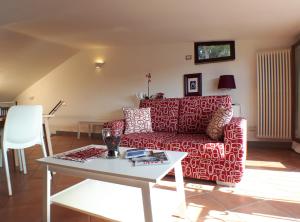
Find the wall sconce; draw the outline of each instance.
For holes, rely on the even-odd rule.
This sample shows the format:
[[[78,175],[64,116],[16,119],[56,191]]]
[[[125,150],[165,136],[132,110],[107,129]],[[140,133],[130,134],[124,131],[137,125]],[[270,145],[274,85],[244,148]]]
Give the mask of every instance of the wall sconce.
[[[95,62],[95,68],[98,70],[102,68],[105,63],[103,62]]]

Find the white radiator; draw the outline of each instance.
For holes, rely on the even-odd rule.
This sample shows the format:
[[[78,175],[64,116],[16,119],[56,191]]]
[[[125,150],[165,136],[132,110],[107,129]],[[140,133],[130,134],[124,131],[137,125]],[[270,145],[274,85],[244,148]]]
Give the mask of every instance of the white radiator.
[[[261,138],[280,139],[291,139],[291,69],[290,48],[285,50],[280,50],[268,52],[261,52],[257,54],[257,77],[258,99],[258,124],[257,137]]]

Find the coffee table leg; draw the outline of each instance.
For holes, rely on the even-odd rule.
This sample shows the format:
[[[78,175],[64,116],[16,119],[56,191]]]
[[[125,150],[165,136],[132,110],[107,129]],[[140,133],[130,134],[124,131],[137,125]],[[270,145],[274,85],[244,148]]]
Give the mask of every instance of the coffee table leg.
[[[143,202],[144,214],[145,222],[152,222],[154,221],[152,208],[151,193],[151,189],[153,185],[152,183],[145,183],[142,187],[142,194]]]
[[[178,216],[182,218],[184,218],[186,213],[186,202],[185,195],[184,184],[182,168],[181,162],[178,162],[175,166],[175,171],[176,189],[178,194],[180,198],[180,205],[178,209]]]
[[[48,171],[48,166],[45,166],[43,170],[43,222],[50,222],[51,220],[51,207],[50,203],[51,187],[51,177],[49,169]]]

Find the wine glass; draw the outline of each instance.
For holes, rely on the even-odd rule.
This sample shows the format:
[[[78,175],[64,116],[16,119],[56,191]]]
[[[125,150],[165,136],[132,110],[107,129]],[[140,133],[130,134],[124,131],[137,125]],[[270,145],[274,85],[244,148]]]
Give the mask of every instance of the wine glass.
[[[119,146],[121,138],[121,131],[120,129],[116,129],[104,128],[102,130],[102,134],[103,140],[106,145],[108,150],[107,157],[108,159],[117,158],[119,155]]]

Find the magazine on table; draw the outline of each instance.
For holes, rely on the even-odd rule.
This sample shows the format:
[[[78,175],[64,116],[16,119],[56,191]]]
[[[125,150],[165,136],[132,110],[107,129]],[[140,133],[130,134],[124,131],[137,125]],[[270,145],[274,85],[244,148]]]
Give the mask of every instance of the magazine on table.
[[[151,151],[144,149],[128,149],[127,151],[126,149],[125,156],[124,155],[125,159],[128,159],[140,157],[144,157],[150,154],[148,153]]]
[[[81,148],[74,150],[73,150],[58,154],[57,154],[52,157],[59,159],[68,160],[78,162],[82,162],[82,163],[92,159],[100,158],[101,157],[105,157],[107,149],[93,146],[89,146]]]
[[[132,162],[133,166],[140,166],[151,165],[155,165],[168,164],[169,163],[169,159],[166,152],[162,151],[155,152],[151,151],[148,151],[148,154],[145,156],[138,157],[132,158],[129,160]]]

